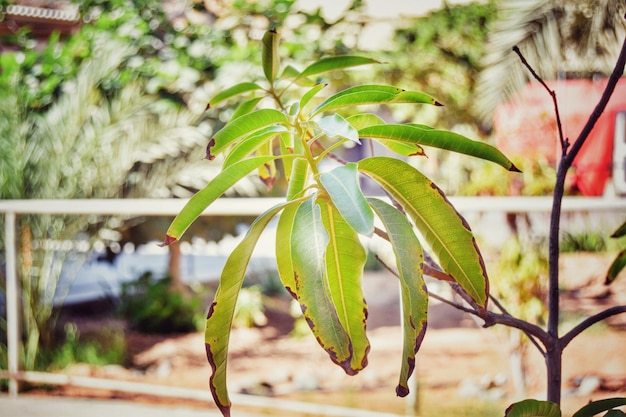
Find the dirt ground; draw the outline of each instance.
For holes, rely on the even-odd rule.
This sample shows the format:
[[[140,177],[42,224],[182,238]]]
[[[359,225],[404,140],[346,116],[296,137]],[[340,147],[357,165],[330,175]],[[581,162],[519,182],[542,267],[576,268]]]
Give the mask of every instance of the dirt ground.
[[[266,395],[284,399],[330,404],[403,414],[408,402],[395,396],[401,357],[401,333],[398,291],[394,278],[383,272],[365,275],[364,284],[369,307],[368,331],[371,344],[368,367],[357,376],[346,376],[341,369],[331,362],[312,336],[292,337],[293,319],[288,313],[288,300],[274,300],[266,311],[270,322],[262,328],[235,329],[231,335],[228,374],[230,392]],[[418,404],[422,415],[434,415],[443,412],[458,415],[502,415],[506,406],[517,400],[512,375],[509,334],[502,326],[483,330],[474,320],[443,304],[433,303],[430,308],[428,330],[417,359]],[[567,347],[563,360],[563,408],[566,416],[590,400],[626,395],[626,314],[590,328]],[[87,375],[207,390],[210,368],[205,358],[203,335],[197,333],[173,336],[146,335],[128,331],[127,340],[133,360],[132,369],[115,366],[95,368],[79,364],[65,371],[72,375]],[[602,277],[610,260],[606,257],[578,255],[564,260],[562,304],[565,317],[571,317],[563,326],[570,327],[580,320],[580,314],[592,314],[607,306],[626,303],[626,277],[622,277],[609,289],[602,285]],[[528,346],[526,357],[526,396],[545,398],[545,367],[542,358],[532,346]],[[113,392],[100,392],[72,387],[51,389],[48,394],[118,397],[147,401],[170,401]],[[215,407],[207,403],[198,403],[198,407]]]

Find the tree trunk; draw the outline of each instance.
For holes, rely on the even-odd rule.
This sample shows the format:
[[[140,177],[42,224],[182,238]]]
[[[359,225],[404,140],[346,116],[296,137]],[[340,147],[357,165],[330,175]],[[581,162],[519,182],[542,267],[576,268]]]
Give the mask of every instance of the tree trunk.
[[[561,390],[562,368],[562,349],[560,345],[560,341],[556,340],[547,347],[546,356],[547,378],[547,400],[559,405],[561,401]]]

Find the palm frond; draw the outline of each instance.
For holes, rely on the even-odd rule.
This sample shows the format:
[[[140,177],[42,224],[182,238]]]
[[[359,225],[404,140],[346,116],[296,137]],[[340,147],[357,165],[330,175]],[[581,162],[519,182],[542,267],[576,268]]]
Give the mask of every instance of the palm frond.
[[[608,75],[611,71],[618,54],[621,41],[626,33],[624,18],[625,6],[623,0],[577,0],[571,1],[549,0],[502,0],[498,6],[498,20],[492,31],[487,48],[488,52],[483,59],[483,68],[478,83],[475,113],[485,121],[490,118],[497,105],[522,88],[529,79],[528,73],[511,49],[517,45],[524,56],[542,78],[547,79],[588,77],[594,75]]]

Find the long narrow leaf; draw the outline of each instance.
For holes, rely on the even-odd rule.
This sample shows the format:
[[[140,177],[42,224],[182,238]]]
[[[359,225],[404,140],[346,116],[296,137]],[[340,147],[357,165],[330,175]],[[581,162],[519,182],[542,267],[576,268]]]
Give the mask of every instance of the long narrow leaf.
[[[286,290],[297,300],[295,275],[292,261],[291,246],[293,226],[295,214],[299,204],[292,204],[284,209],[281,214],[276,229],[276,261],[278,273],[282,283]]]
[[[421,128],[414,125],[387,124],[385,125],[376,125],[363,128],[359,132],[360,137],[397,141],[403,143],[423,145],[444,149],[494,162],[499,165],[510,171],[519,172],[519,169],[503,154],[496,148],[482,142],[472,140],[456,133],[442,130],[428,129]]]
[[[250,155],[262,146],[279,134],[288,132],[287,128],[281,125],[274,125],[260,130],[240,141],[232,148],[226,157],[223,164],[223,169],[233,164],[242,160]]]
[[[278,50],[280,37],[276,30],[273,29],[266,32],[262,40],[262,62],[263,70],[267,80],[272,84],[273,84],[279,71],[280,61],[279,51]]]
[[[414,370],[416,354],[420,347],[427,327],[428,295],[422,273],[423,253],[422,248],[410,224],[404,215],[395,208],[380,200],[371,198],[367,200],[377,213],[387,231],[395,256],[401,289],[403,329],[403,352],[399,382],[396,389],[397,395],[401,397],[408,395],[409,391],[408,380]]]
[[[374,216],[371,208],[365,199],[358,182],[356,163],[347,163],[346,165],[337,167],[330,171],[321,174],[319,178],[321,183],[324,187],[335,205],[343,217],[354,230],[361,234],[368,236],[374,231]]]
[[[186,204],[170,225],[166,233],[164,244],[168,245],[178,240],[201,213],[214,201],[241,179],[260,166],[278,157],[274,156],[265,156],[252,158],[236,163],[223,170],[204,188],[195,194]]]
[[[205,345],[207,357],[212,369],[212,374],[210,378],[210,389],[216,404],[224,416],[229,417],[231,404],[227,390],[226,372],[228,353],[228,345],[233,317],[237,300],[250,259],[259,237],[273,217],[290,203],[284,203],[273,207],[258,217],[248,230],[246,235],[229,256],[222,272],[219,286],[207,316],[205,332]]]
[[[349,337],[338,318],[337,311],[330,294],[330,290],[326,277],[325,253],[328,242],[328,235],[324,228],[319,207],[312,198],[300,205],[295,214],[291,243],[291,253],[296,284],[297,297],[307,322],[318,342],[329,355],[332,361],[341,367],[348,375],[356,372],[351,368],[352,353],[352,345]]]
[[[602,412],[610,410],[614,408],[626,405],[626,397],[614,397],[616,398],[611,398],[590,402],[575,413],[574,413],[572,417],[591,417]]]
[[[217,94],[209,100],[208,108],[213,107],[222,102],[228,99],[248,92],[258,90],[262,88],[258,84],[251,82],[242,82],[226,89]]]
[[[363,369],[367,364],[367,357],[370,347],[366,334],[367,307],[362,290],[361,281],[366,258],[366,254],[356,232],[343,218],[331,203],[318,199],[322,217],[329,238],[326,250],[326,263],[327,279],[332,299],[338,314],[339,319],[352,344],[353,352],[351,363],[351,372],[355,373]]]
[[[249,113],[253,111],[257,105],[262,99],[262,97],[255,97],[255,98],[245,101],[239,104],[236,108],[232,115],[231,120],[237,119],[241,116]]]
[[[430,180],[406,162],[389,157],[372,157],[360,161],[358,165],[359,170],[376,181],[399,203],[414,222],[420,233],[437,258],[441,267],[456,280],[459,284],[479,306],[486,309],[488,290],[488,279],[483,259],[470,228],[465,220],[450,203],[443,192]]]
[[[441,105],[434,98],[424,93],[416,92],[409,92],[397,87],[382,85],[361,85],[346,89],[335,94],[327,99],[314,110],[312,116],[322,112],[344,107],[351,107],[359,105],[374,104],[409,103],[416,104],[424,104]]]
[[[303,109],[315,95],[325,87],[328,85],[326,84],[317,84],[306,92],[301,98],[299,104],[300,102],[300,109]]]
[[[304,158],[295,158],[293,161],[286,196],[287,201],[289,201],[300,196],[304,190],[306,186],[309,173],[309,166],[308,161]]]
[[[624,268],[626,268],[626,250],[619,253],[613,261],[608,270],[605,281],[605,284],[611,284],[619,275]]]
[[[281,124],[287,127],[289,122],[287,116],[281,112],[273,109],[260,109],[244,115],[231,121],[214,135],[207,148],[207,159],[213,159],[228,146],[238,139],[269,126]]]
[[[299,78],[306,77],[336,70],[365,65],[370,64],[378,64],[381,62],[370,58],[358,56],[336,56],[332,57],[323,58],[308,66],[299,74]]]

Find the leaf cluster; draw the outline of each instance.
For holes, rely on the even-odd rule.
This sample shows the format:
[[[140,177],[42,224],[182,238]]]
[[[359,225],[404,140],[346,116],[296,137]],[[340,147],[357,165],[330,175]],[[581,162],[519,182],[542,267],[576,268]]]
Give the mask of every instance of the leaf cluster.
[[[427,148],[437,148],[491,161],[510,171],[518,171],[514,164],[495,148],[455,133],[419,124],[388,123],[374,112],[356,112],[359,108],[375,109],[382,105],[442,105],[435,98],[423,93],[386,85],[372,84],[356,85],[318,99],[327,84],[315,82],[323,75],[358,66],[379,64],[374,59],[352,55],[322,58],[301,69],[281,62],[278,31],[269,30],[261,41],[263,80],[242,82],[219,92],[208,102],[209,111],[235,98],[240,100],[226,125],[214,134],[207,147],[206,159],[222,161],[222,170],[208,185],[192,197],[170,226],[164,244],[175,242],[207,207],[241,179],[255,172],[269,188],[274,184],[281,168],[288,183],[284,202],[268,210],[256,219],[241,242],[227,259],[216,295],[208,313],[205,334],[207,356],[213,370],[210,382],[215,401],[225,415],[230,413],[230,402],[226,388],[226,367],[229,336],[237,301],[249,260],[261,234],[274,217],[279,217],[276,229],[276,255],[278,272],[283,285],[299,304],[308,325],[328,357],[348,374],[356,374],[366,366],[370,346],[366,335],[367,305],[362,293],[361,282],[366,255],[361,239],[377,234],[386,238],[393,248],[402,297],[404,332],[400,374],[396,393],[402,397],[408,394],[408,380],[427,325],[428,294],[423,278],[426,264],[421,241],[425,243],[436,259],[441,269],[438,276],[455,283],[479,311],[486,312],[488,281],[483,260],[468,224],[449,202],[441,189],[405,160],[412,156],[424,156]],[[366,139],[376,142],[397,157],[372,156],[353,162],[344,161],[333,153],[345,145],[360,146]],[[367,197],[361,188],[365,177],[379,185],[389,199]]]

